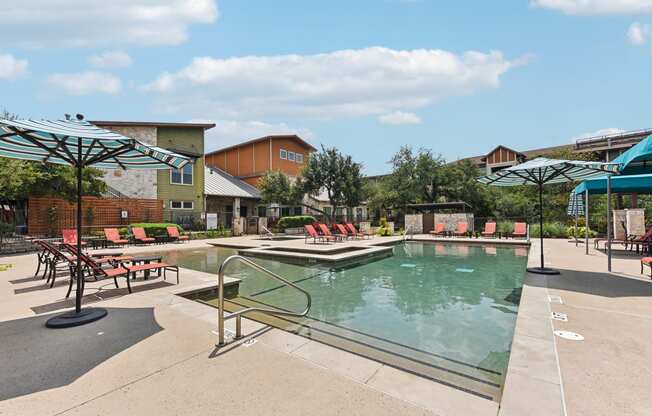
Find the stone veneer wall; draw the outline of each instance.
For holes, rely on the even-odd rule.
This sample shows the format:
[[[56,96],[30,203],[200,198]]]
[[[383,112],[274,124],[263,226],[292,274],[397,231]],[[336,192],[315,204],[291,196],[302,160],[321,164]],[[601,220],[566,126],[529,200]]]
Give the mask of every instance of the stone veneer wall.
[[[622,225],[623,222],[627,225],[626,210],[612,210],[613,219],[612,217],[613,239],[623,240],[625,237],[625,230]]]
[[[419,234],[424,232],[423,227],[423,214],[405,214],[405,231],[410,230],[414,233],[419,233]]]
[[[158,197],[157,192],[157,174],[156,170],[114,170],[102,169],[106,172],[103,180],[111,187],[131,198],[150,198],[155,199]],[[157,145],[157,128],[148,126],[139,127],[125,126],[102,126],[102,127],[123,135],[139,140],[148,144]]]
[[[640,236],[645,235],[646,231],[645,216],[645,209],[629,209],[625,210],[626,212],[627,226],[627,233],[630,235],[636,235]]]
[[[460,213],[446,214],[434,213],[434,223],[445,223],[445,231],[453,231],[457,229],[457,222],[467,222],[469,231],[474,231],[474,213]]]

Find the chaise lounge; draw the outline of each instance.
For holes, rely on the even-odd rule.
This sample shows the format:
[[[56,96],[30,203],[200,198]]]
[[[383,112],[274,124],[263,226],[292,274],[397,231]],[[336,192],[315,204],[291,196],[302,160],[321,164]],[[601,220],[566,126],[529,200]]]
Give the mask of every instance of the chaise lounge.
[[[145,230],[141,227],[132,227],[132,232],[134,240],[136,243],[147,244],[153,243],[157,240],[156,239],[152,237],[147,237]]]
[[[484,229],[481,233],[483,237],[492,237],[492,238],[496,236],[496,223],[494,222],[488,222],[484,224]]]
[[[184,241],[188,241],[189,237],[186,235],[180,235],[178,228],[175,226],[167,226],[166,229],[169,237],[171,241],[178,241],[176,242]]]
[[[443,223],[437,223],[436,225],[435,223],[435,228],[429,232],[434,236],[444,236],[446,232],[445,229],[445,224]]]
[[[129,243],[130,242],[126,239],[122,239],[120,235],[119,230],[116,228],[104,228],[104,232],[106,240],[110,243],[117,246],[125,245]]]

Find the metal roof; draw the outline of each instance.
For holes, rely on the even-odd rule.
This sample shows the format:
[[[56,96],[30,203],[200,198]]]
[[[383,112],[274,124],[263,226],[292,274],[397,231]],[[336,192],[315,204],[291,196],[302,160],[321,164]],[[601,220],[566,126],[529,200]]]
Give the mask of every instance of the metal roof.
[[[126,127],[173,127],[196,128],[202,128],[206,130],[210,129],[216,126],[214,123],[195,123],[173,122],[154,122],[132,121],[122,121],[100,120],[92,120],[89,122],[95,125],[104,127],[113,126],[117,127],[121,126]]]
[[[206,196],[216,196],[237,197],[244,198],[261,199],[261,195],[257,188],[219,169],[213,168],[205,167],[205,185],[204,187]]]

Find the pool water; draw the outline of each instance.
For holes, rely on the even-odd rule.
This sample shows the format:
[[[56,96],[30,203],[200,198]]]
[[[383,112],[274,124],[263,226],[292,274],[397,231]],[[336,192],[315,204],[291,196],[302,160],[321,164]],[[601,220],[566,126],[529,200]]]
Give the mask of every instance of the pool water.
[[[400,367],[399,360],[409,360],[411,371],[493,399],[499,396],[507,366],[527,259],[527,248],[520,246],[493,246],[409,242],[394,246],[392,256],[338,268],[322,266],[306,267],[265,259],[253,259],[259,264],[296,283],[312,295],[311,322],[319,324],[323,332],[337,335],[347,330],[347,337],[357,343],[355,348],[373,348],[398,355],[397,361],[388,363]],[[233,263],[226,274],[242,279],[238,294],[243,298],[289,310],[300,311],[305,305],[305,297],[300,293],[238,263]],[[228,249],[215,248],[211,249],[167,253],[166,260],[187,268],[216,273],[222,261],[236,251]],[[324,329],[327,324],[339,330]]]

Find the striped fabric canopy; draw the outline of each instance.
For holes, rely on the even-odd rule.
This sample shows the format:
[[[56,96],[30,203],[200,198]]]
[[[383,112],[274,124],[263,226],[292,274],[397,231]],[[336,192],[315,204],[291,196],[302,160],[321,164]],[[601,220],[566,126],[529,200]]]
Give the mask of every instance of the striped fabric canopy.
[[[478,178],[478,181],[487,184],[497,186],[511,186],[531,184],[541,185],[551,183],[561,183],[592,178],[598,176],[602,176],[606,173],[616,171],[619,164],[609,163],[578,161],[551,159],[540,157],[518,165],[513,166],[500,170],[489,175]]]
[[[190,162],[188,158],[158,147],[152,146],[108,130],[103,129],[85,121],[73,120],[8,120],[0,119],[0,157],[28,160],[76,166],[92,166],[109,169],[151,169],[180,168]],[[81,140],[81,158],[79,158],[78,145]]]

